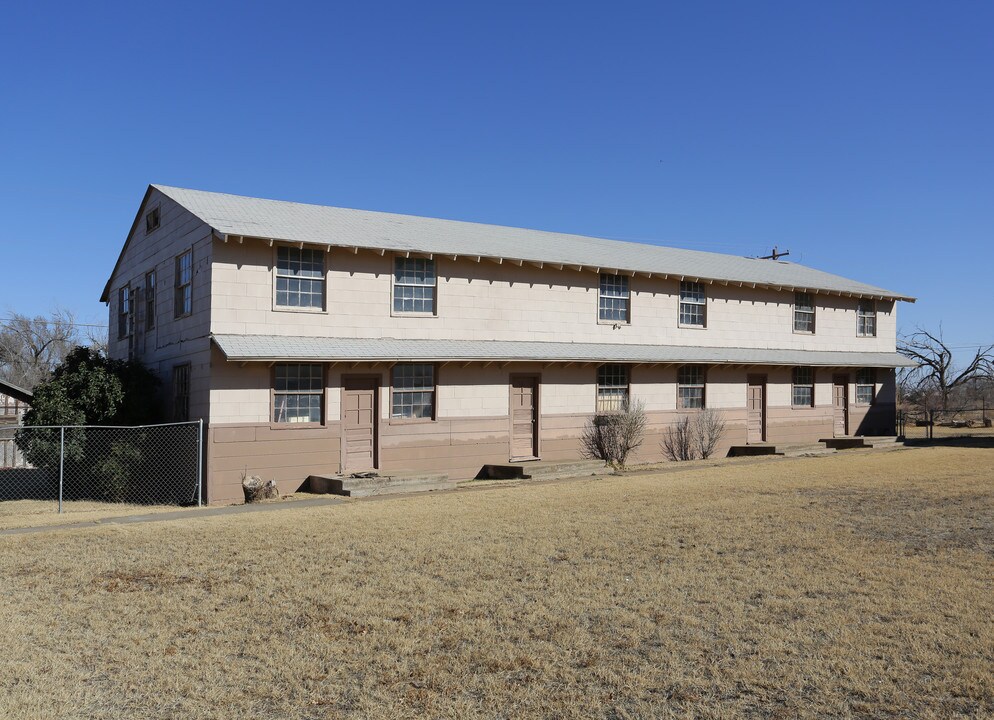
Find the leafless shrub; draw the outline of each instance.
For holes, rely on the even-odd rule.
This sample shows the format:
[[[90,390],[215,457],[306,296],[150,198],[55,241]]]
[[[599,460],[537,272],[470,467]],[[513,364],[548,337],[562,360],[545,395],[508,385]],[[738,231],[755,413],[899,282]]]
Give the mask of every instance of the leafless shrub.
[[[713,454],[725,431],[726,425],[723,412],[706,407],[696,418],[694,425],[694,443],[698,454],[704,459],[708,459]]]
[[[662,448],[666,457],[673,461],[688,461],[696,458],[696,451],[694,439],[694,429],[688,416],[681,416],[679,420],[668,428],[662,440]]]
[[[668,428],[662,440],[662,448],[667,458],[673,461],[687,461],[701,458],[706,459],[711,457],[725,432],[726,425],[723,412],[711,409],[705,409],[692,419],[688,416],[681,416],[679,420]]]
[[[638,400],[625,401],[619,412],[598,414],[586,422],[581,439],[581,451],[584,457],[602,460],[616,467],[624,467],[629,455],[642,444],[647,423],[644,402]]]

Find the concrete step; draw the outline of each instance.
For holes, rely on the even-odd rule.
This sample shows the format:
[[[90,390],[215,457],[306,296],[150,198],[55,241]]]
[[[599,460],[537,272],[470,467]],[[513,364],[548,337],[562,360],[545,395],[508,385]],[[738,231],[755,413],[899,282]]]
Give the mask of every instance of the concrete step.
[[[751,444],[730,446],[727,457],[742,457],[753,456],[776,455],[781,455],[784,453],[779,450],[777,446],[767,443],[753,443]]]
[[[576,461],[547,462],[539,461],[510,462],[501,464],[485,464],[475,479],[518,479],[547,480],[594,475],[606,472],[606,464],[599,460],[580,460]]]
[[[867,448],[872,446],[867,444],[863,437],[858,436],[856,437],[838,437],[821,439],[820,442],[824,444],[826,448],[840,450]]]
[[[456,488],[456,483],[450,480],[448,474],[421,472],[399,472],[368,477],[354,477],[347,475],[313,475],[308,478],[311,491],[317,493],[328,493],[352,497],[367,497],[367,496],[451,489]]]

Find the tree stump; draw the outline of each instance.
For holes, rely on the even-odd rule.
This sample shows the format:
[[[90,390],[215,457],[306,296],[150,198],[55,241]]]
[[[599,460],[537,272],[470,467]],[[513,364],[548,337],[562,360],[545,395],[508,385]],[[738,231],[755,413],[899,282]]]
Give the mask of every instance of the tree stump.
[[[280,499],[279,491],[274,480],[264,481],[260,476],[250,476],[243,480],[242,485],[246,503],[251,503],[260,502],[266,500],[276,500]]]

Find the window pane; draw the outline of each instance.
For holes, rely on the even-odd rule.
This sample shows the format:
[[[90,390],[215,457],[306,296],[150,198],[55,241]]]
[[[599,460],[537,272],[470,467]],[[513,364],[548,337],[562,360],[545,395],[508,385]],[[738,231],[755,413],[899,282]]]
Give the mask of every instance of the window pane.
[[[433,313],[435,309],[435,289],[436,279],[434,265],[434,260],[415,258],[395,258],[393,308],[395,312],[428,313]]]
[[[629,278],[625,276],[606,274],[601,274],[600,279],[599,306],[599,320],[609,321],[627,322],[630,293],[629,288]]]
[[[419,363],[417,364],[399,364],[394,366],[392,375],[393,381],[392,406],[391,413],[393,417],[406,418],[431,418],[434,405],[434,366],[430,364]]]

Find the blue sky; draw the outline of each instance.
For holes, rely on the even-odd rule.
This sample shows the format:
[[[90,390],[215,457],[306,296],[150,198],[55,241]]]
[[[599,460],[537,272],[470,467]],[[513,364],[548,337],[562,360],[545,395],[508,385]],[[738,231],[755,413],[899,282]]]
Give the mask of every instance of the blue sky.
[[[148,182],[257,196],[536,228],[750,255],[788,248],[790,259],[919,297],[919,304],[899,306],[900,328],[942,325],[954,346],[994,341],[994,3],[874,2],[822,3],[245,3],[7,4],[0,22],[0,242],[4,270],[0,310],[42,313],[62,305],[87,322],[106,322],[99,296]]]

